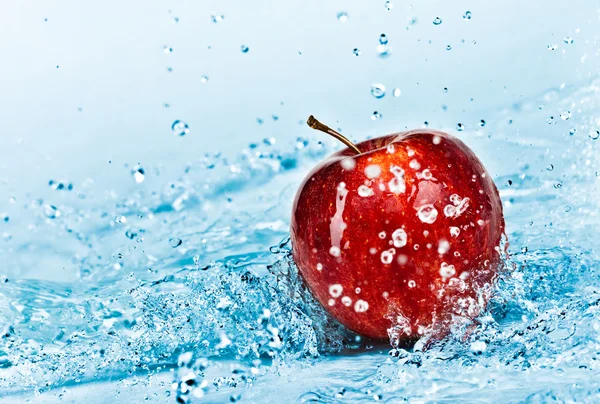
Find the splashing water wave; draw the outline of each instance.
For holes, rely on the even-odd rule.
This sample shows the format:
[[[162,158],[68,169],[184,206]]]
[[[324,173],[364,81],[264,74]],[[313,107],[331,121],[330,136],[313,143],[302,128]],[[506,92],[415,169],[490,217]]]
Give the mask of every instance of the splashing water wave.
[[[90,181],[53,200],[28,202],[1,249],[3,281],[0,287],[0,396],[31,400],[76,399],[102,391],[122,399],[142,392],[149,400],[191,402],[195,400],[276,402],[411,401],[486,401],[500,396],[504,402],[591,401],[600,400],[600,286],[597,244],[600,186],[598,159],[600,143],[586,133],[597,130],[600,82],[596,81],[577,90],[550,91],[541,97],[488,115],[485,130],[461,132],[461,137],[480,154],[496,178],[505,207],[511,256],[491,304],[472,326],[458,322],[451,336],[423,351],[417,347],[395,348],[361,339],[334,322],[312,298],[300,280],[289,253],[288,218],[295,189],[305,172],[333,149],[319,142],[299,138],[294,149],[279,151],[269,142],[250,146],[232,163],[220,155],[208,155],[185,167],[183,176],[152,191],[137,184],[125,197],[98,189]],[[569,120],[548,126],[545,115],[550,110],[557,115],[567,109],[574,112]]]

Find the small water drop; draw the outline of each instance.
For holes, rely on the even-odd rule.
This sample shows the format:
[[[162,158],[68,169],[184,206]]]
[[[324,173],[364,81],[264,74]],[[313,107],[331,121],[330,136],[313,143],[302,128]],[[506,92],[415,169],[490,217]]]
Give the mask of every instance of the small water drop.
[[[577,131],[577,129],[576,128],[572,128],[569,132],[570,136],[573,136]]]
[[[385,9],[389,11],[393,9],[394,5],[392,1],[388,0],[385,3]]]
[[[170,238],[168,241],[171,248],[175,248],[179,247],[182,243],[183,242],[182,239],[178,238]]]
[[[214,12],[212,13],[211,14],[211,19],[214,24],[215,22],[215,24],[220,22],[225,18],[224,15],[220,15]]]
[[[446,48],[446,50],[450,51],[452,49],[451,45],[447,45]]]
[[[188,124],[183,121],[179,120],[175,120],[171,126],[172,132],[176,135],[181,137],[184,136],[189,133],[189,128]]]
[[[44,205],[44,214],[47,218],[51,219],[55,219],[59,217],[60,217],[61,213],[55,206],[49,204],[45,204],[47,205]]]
[[[260,125],[262,125],[264,122],[265,121],[261,118],[256,118],[257,123]]]
[[[354,308],[357,313],[362,313],[367,311],[369,307],[368,303],[365,301],[358,299],[360,300],[357,300],[354,306]]]
[[[457,131],[461,132],[462,131],[463,131],[465,127],[464,124],[460,123],[458,123],[457,126]]]
[[[561,119],[565,120],[565,121],[571,118],[572,114],[571,111],[567,110],[564,110],[560,115]]]
[[[418,208],[417,213],[418,218],[424,223],[426,223],[431,224],[435,222],[438,215],[438,212],[432,204],[426,204]]]
[[[173,52],[173,48],[166,45],[164,47],[163,45],[163,50],[165,54],[169,54]]]
[[[249,51],[249,47],[245,45],[241,45],[240,49],[242,53],[248,53]]]
[[[200,77],[200,83],[202,84],[206,84],[208,82],[209,78],[208,76],[204,75]]]
[[[591,130],[589,134],[590,139],[594,140],[598,140],[596,139],[600,138],[600,130]]]
[[[338,284],[332,284],[331,286],[330,284],[329,291],[330,295],[334,298],[337,298],[342,295],[343,289],[342,285]]]
[[[348,13],[344,11],[342,11],[337,13],[337,19],[342,23],[343,23],[347,22],[348,18]]]
[[[552,44],[547,46],[548,50],[553,51],[557,49],[559,47],[555,44]]]
[[[553,171],[554,169],[554,168],[553,164],[551,164],[546,167],[547,171]]]
[[[436,17],[433,21],[433,24],[437,26],[441,24],[442,23],[442,19],[440,17]]]
[[[391,54],[391,48],[387,45],[380,44],[376,47],[376,51],[379,57],[382,58],[386,58],[390,56]]]
[[[360,56],[361,55],[361,51],[357,48],[354,48],[353,50],[353,54],[356,56]]]
[[[484,127],[486,125],[486,121],[483,119],[481,119],[479,123],[480,128],[481,127]]]
[[[134,178],[135,182],[139,184],[143,182],[145,178],[145,171],[141,166],[137,165],[131,170],[131,173]]]
[[[574,42],[573,38],[567,36],[563,38],[563,42],[566,44],[573,44]]]
[[[407,243],[407,234],[404,229],[400,228],[399,228],[392,233],[392,238],[394,246],[398,248],[404,247]]]
[[[563,184],[564,184],[563,181],[559,180],[557,180],[553,185],[553,186],[555,189],[559,189],[562,188]]]
[[[470,20],[472,17],[472,13],[470,11],[466,11],[464,15],[463,14],[463,19]]]
[[[379,42],[381,45],[385,45],[388,44],[388,39],[385,33],[382,33],[379,38]]]
[[[393,96],[397,98],[401,96],[401,89],[399,88],[395,88],[393,91]]]
[[[376,98],[380,99],[384,97],[386,93],[386,89],[384,85],[376,83],[372,85],[371,90],[371,95]]]
[[[378,120],[382,118],[382,114],[377,111],[374,111],[372,115],[371,114],[371,119],[374,120]]]

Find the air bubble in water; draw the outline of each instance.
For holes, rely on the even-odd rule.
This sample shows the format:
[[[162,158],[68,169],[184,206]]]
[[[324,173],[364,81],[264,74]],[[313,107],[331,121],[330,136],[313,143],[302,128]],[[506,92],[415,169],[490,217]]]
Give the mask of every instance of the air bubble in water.
[[[401,96],[401,89],[399,88],[395,88],[393,91],[393,96],[397,98]]]
[[[138,183],[138,184],[143,182],[145,178],[145,171],[141,166],[137,165],[131,170],[131,173],[136,183]]]
[[[371,119],[374,120],[378,120],[382,118],[382,114],[377,111],[374,111],[372,115],[371,114]]]
[[[344,11],[337,13],[337,18],[341,23],[345,23],[348,19],[348,13]]]
[[[442,23],[442,19],[440,17],[436,17],[433,21],[433,24],[437,26],[441,24]]]
[[[381,45],[385,45],[388,44],[388,39],[385,33],[382,33],[379,38],[379,42]]]
[[[371,95],[376,98],[379,99],[383,98],[385,96],[386,92],[385,85],[376,83],[372,85],[371,90]]]
[[[554,169],[554,168],[553,164],[549,164],[551,165],[548,165],[546,169],[549,171],[553,171]]]
[[[446,47],[446,51],[447,49],[448,51],[452,49],[451,45],[447,45]]]
[[[240,49],[242,53],[248,53],[249,49],[249,47],[245,45],[241,45]]]
[[[360,56],[361,55],[361,51],[357,48],[354,48],[353,50],[353,54],[356,56]]]
[[[438,212],[432,204],[426,204],[418,208],[417,215],[420,220],[424,223],[432,224],[436,221],[438,214]]]
[[[463,19],[470,20],[472,17],[472,13],[470,11],[466,11],[464,15],[463,14]]]
[[[188,124],[183,121],[179,120],[175,120],[173,123],[171,128],[174,134],[180,136],[184,136],[189,133],[189,128]]]
[[[175,248],[179,247],[182,243],[183,242],[182,239],[178,238],[170,238],[168,241],[171,248]]]
[[[392,1],[388,0],[385,3],[385,8],[389,11],[393,9],[394,5]]]
[[[600,138],[600,130],[591,130],[589,134],[589,137],[593,140],[598,140],[596,139]]]

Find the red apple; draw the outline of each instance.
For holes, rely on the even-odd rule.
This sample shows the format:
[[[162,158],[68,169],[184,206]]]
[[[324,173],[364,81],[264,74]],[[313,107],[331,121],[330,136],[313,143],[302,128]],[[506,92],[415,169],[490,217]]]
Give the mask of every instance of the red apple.
[[[504,226],[501,200],[493,181],[475,154],[459,139],[440,131],[420,129],[385,136],[363,142],[335,153],[323,161],[309,173],[298,190],[293,207],[291,226],[294,259],[301,275],[317,300],[340,322],[358,334],[378,339],[391,338],[397,341],[416,338],[428,331],[448,327],[449,318],[473,319],[485,305],[491,291],[500,263],[500,244]]]

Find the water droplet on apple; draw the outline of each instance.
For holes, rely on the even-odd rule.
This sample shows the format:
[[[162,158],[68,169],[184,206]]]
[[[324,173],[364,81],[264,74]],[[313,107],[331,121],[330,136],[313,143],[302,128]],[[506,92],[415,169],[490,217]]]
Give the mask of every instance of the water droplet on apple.
[[[419,170],[421,167],[420,163],[415,159],[414,159],[410,161],[409,166],[411,168],[415,170]]]
[[[368,303],[365,301],[358,299],[360,300],[357,300],[354,306],[354,308],[357,313],[362,313],[367,311],[369,307]]]
[[[384,98],[386,91],[384,84],[374,83],[371,88],[371,95],[376,98],[379,99]]]
[[[339,22],[343,23],[347,22],[348,18],[348,13],[344,11],[342,11],[337,13],[337,18]]]
[[[456,214],[456,207],[452,205],[449,204],[445,206],[443,211],[445,216],[448,217],[454,217]]]
[[[379,165],[371,164],[366,167],[364,171],[365,175],[370,179],[378,178],[380,176],[381,172],[381,168]]]
[[[394,250],[396,249],[392,248],[391,249],[383,251],[381,254],[380,258],[382,263],[386,265],[389,265],[392,261],[396,251]]]
[[[383,231],[379,233],[378,236],[380,239],[384,239],[386,238],[386,234],[385,231]]]
[[[329,251],[330,254],[334,257],[340,257],[341,253],[341,252],[340,248],[336,246],[332,246]]]
[[[333,299],[329,299],[328,301],[328,305],[330,306],[334,306],[335,304],[335,300]]]
[[[441,240],[440,241],[438,247],[438,254],[442,255],[448,252],[450,248],[450,244],[447,240],[443,239]]]
[[[391,236],[394,246],[398,248],[404,247],[407,243],[407,234],[404,229],[400,228],[394,231]]]
[[[316,268],[318,271],[322,271],[323,269],[323,265],[321,263],[317,263]]]
[[[331,286],[330,284],[329,291],[330,295],[334,298],[337,298],[342,295],[343,289],[342,285],[338,284],[332,284]]]
[[[440,17],[436,17],[433,21],[433,24],[437,26],[441,24],[442,23],[442,19]]]
[[[406,192],[406,186],[404,178],[405,173],[403,169],[398,166],[392,165],[390,168],[390,172],[394,175],[393,179],[389,181],[388,186],[391,193],[398,194]]]
[[[346,296],[343,296],[341,300],[342,304],[347,307],[350,307],[352,303],[352,299],[350,297]]]
[[[409,288],[413,288],[416,287],[416,282],[413,280],[409,280],[408,282],[408,286]]]
[[[460,229],[457,227],[450,227],[450,233],[451,237],[456,238],[460,233]]]
[[[444,280],[455,275],[456,273],[455,267],[454,265],[450,265],[444,262],[442,262],[440,270],[440,274]]]
[[[352,157],[348,157],[341,160],[340,163],[343,169],[347,171],[353,171],[356,165],[356,161]]]
[[[359,196],[364,197],[368,197],[374,195],[374,191],[372,189],[365,185],[360,185],[362,186],[359,186],[357,191],[358,191]]]
[[[435,222],[437,218],[438,214],[438,212],[435,208],[433,204],[426,204],[419,207],[417,213],[418,218],[424,223],[431,224]]]
[[[437,145],[441,143],[441,137],[436,135],[432,139],[432,143],[435,145]]]

